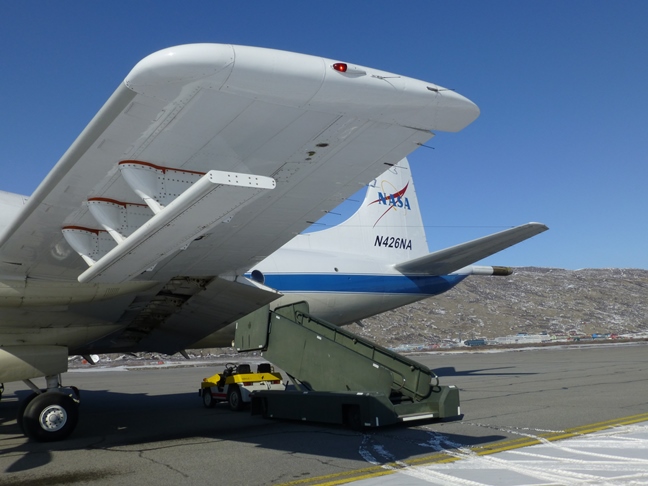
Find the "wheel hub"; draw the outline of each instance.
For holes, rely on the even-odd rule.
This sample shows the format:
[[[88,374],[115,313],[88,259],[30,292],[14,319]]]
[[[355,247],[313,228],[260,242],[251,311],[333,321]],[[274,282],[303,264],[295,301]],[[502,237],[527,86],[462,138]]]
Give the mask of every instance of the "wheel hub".
[[[64,427],[67,421],[67,413],[64,408],[58,405],[50,405],[41,412],[39,419],[40,426],[45,430],[49,432],[57,431]]]

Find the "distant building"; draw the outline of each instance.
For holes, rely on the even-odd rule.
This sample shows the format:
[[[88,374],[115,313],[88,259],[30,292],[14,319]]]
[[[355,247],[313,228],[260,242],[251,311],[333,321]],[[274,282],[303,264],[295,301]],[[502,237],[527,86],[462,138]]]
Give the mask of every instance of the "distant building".
[[[551,337],[546,334],[532,334],[520,333],[520,334],[501,337],[495,338],[494,341],[497,344],[520,344],[539,343],[549,341],[551,341]]]
[[[467,346],[481,346],[486,345],[486,340],[484,339],[472,339],[464,341],[464,344]]]

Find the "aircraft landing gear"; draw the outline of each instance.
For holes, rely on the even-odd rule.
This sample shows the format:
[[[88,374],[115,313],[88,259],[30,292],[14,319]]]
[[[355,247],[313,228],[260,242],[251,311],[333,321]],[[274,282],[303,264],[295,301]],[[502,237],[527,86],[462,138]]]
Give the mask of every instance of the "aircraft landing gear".
[[[21,429],[29,438],[37,441],[46,442],[64,439],[72,433],[76,426],[78,421],[79,392],[75,387],[63,388],[60,383],[60,375],[46,376],[47,389],[43,391],[39,390],[29,379],[24,382],[35,392],[24,400],[19,409],[17,420]]]

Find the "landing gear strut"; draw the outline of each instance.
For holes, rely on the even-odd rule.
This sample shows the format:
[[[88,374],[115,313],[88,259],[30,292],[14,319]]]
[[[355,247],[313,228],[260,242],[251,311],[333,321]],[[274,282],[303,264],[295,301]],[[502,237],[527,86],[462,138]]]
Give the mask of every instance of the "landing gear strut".
[[[17,420],[22,431],[31,439],[43,442],[54,441],[63,439],[70,435],[76,427],[78,420],[79,392],[75,387],[63,388],[60,383],[60,375],[46,376],[47,389],[42,391],[29,380],[23,380],[34,392],[24,400],[19,409]]]

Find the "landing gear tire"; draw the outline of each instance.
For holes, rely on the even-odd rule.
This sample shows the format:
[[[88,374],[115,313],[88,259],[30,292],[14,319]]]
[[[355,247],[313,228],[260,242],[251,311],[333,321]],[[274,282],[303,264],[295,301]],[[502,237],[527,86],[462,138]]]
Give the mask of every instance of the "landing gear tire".
[[[71,396],[58,392],[47,392],[33,397],[27,397],[29,401],[26,406],[22,418],[22,425],[24,433],[31,439],[43,442],[55,441],[63,439],[70,435],[77,425],[78,419],[78,404]]]
[[[25,434],[25,429],[23,423],[24,416],[26,408],[30,404],[32,400],[36,398],[39,395],[36,393],[32,393],[25,398],[20,404],[17,415],[17,423],[22,433]],[[46,390],[42,390],[43,394]]]
[[[239,386],[231,385],[228,390],[227,399],[229,407],[232,411],[241,411],[244,407],[244,403],[243,403],[240,390],[238,387]]]
[[[202,394],[203,404],[205,408],[213,408],[216,402],[213,397],[211,393],[211,388],[206,388],[202,390]]]

